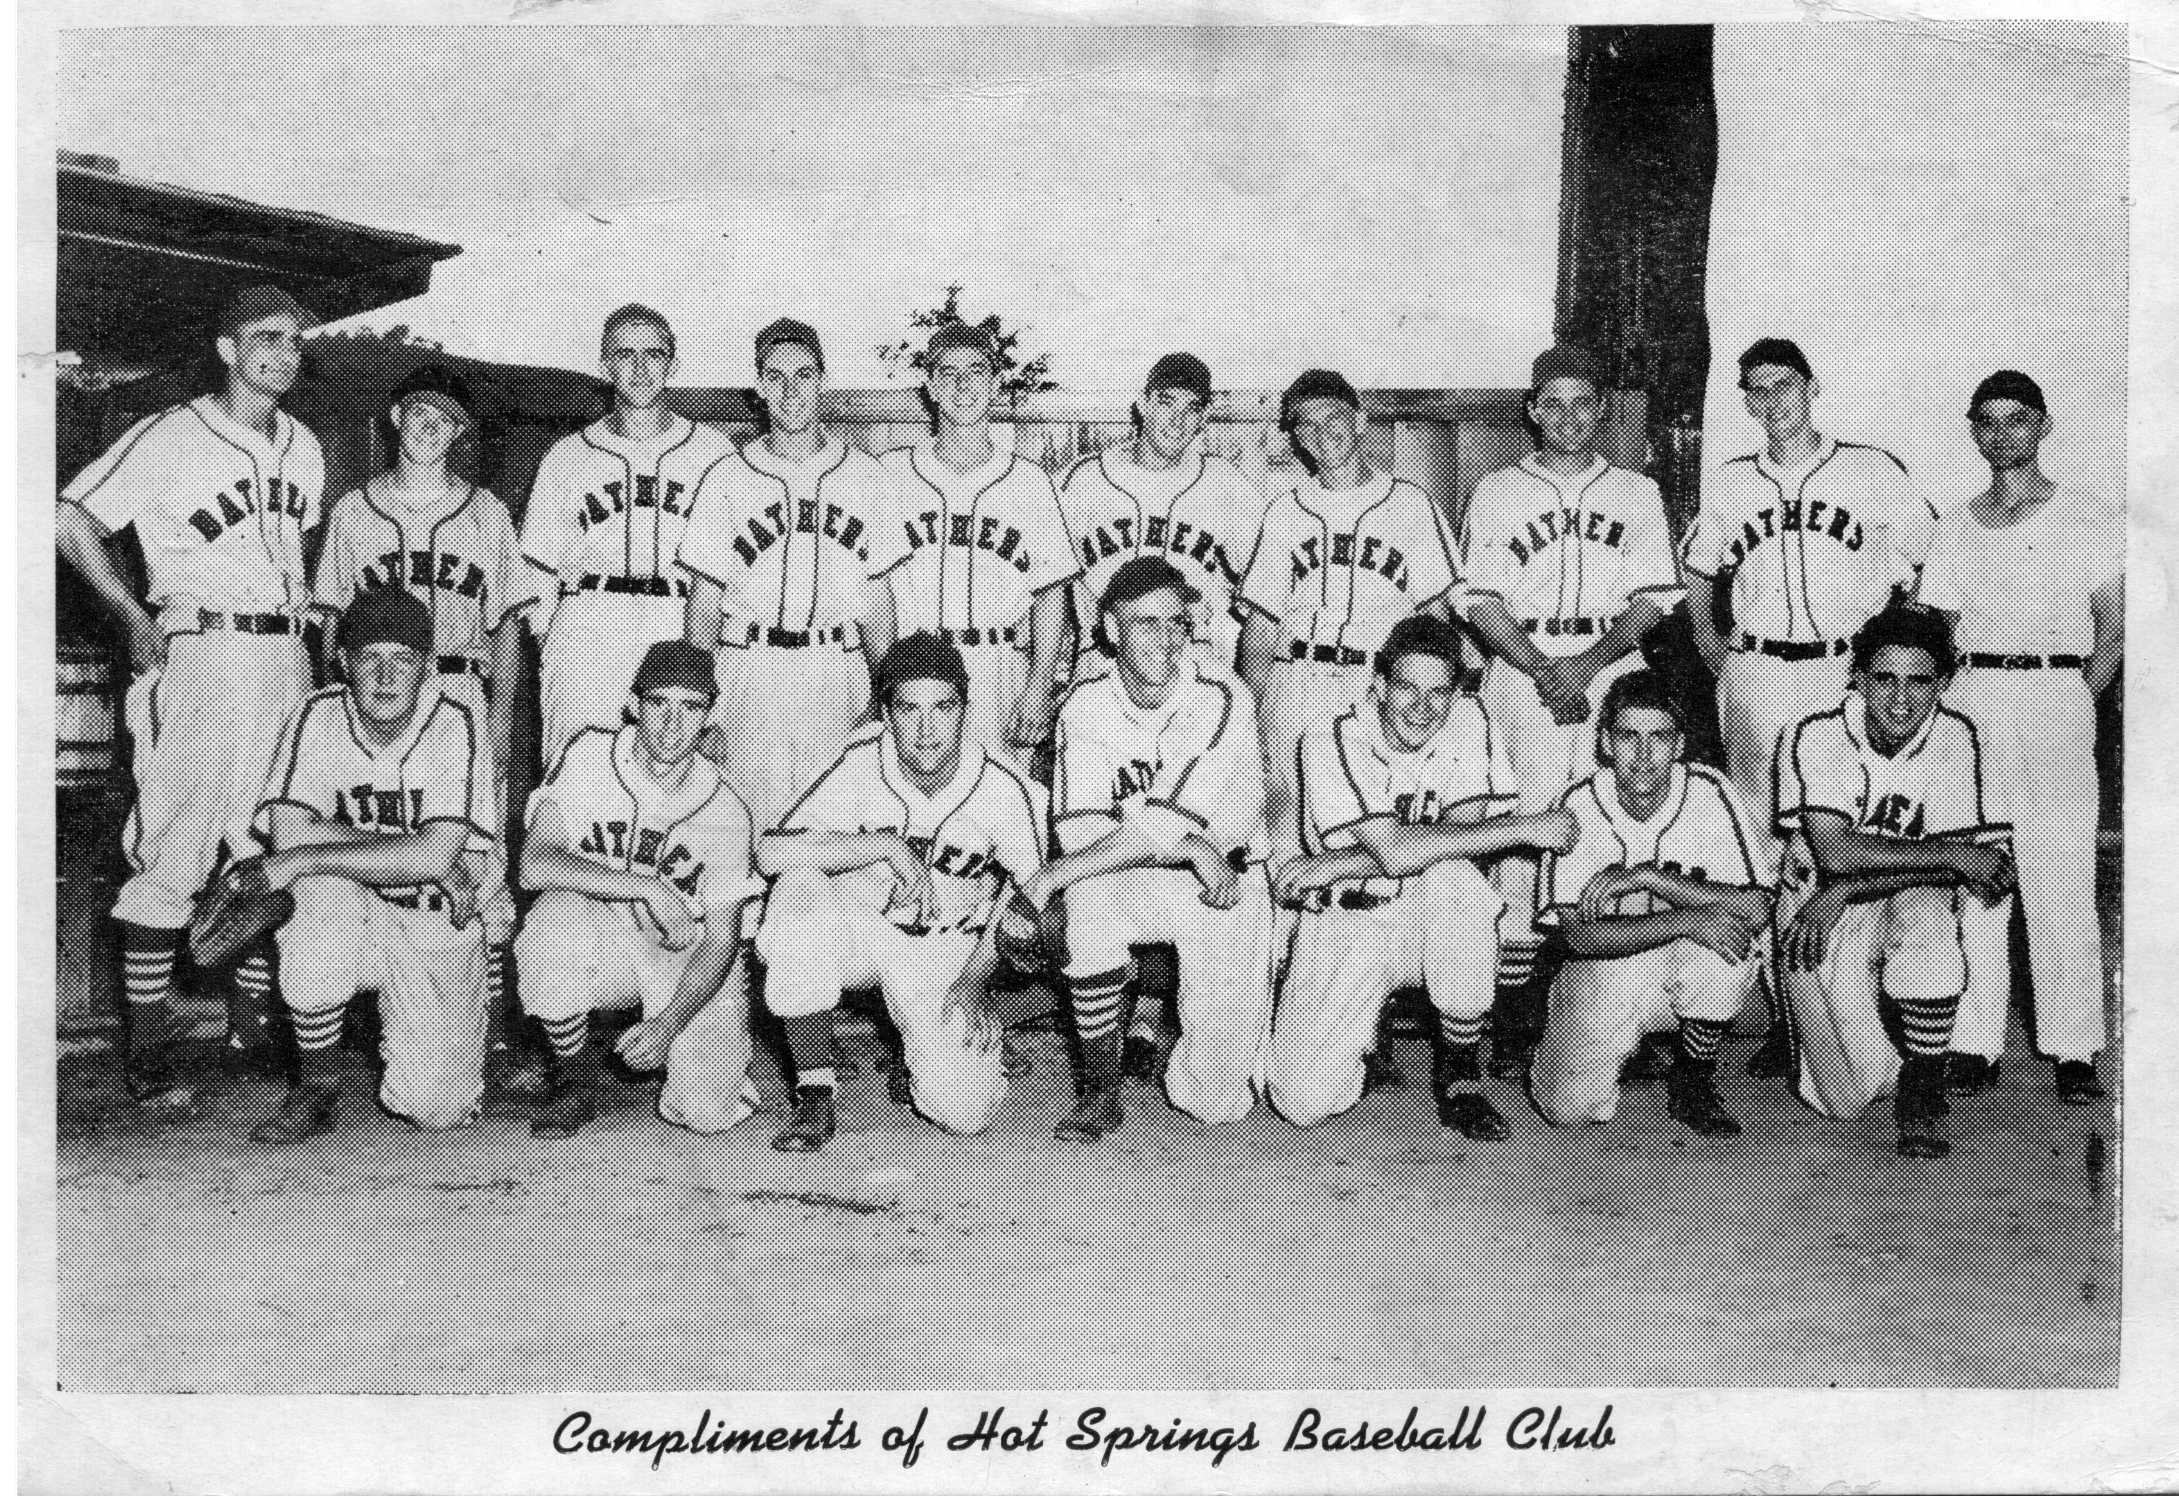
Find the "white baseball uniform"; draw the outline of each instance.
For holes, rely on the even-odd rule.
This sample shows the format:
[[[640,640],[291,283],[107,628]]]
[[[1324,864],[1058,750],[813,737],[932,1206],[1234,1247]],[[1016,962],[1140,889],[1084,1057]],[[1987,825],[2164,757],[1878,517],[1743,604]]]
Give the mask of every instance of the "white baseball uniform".
[[[651,645],[684,633],[687,583],[675,563],[696,493],[711,469],[734,456],[734,445],[721,431],[674,416],[658,438],[638,442],[615,435],[610,417],[562,438],[547,452],[532,488],[521,536],[537,605],[533,626],[542,633],[541,689],[544,755],[554,760],[578,731],[588,727],[618,728],[637,667]]]
[[[1762,957],[1755,950],[1735,964],[1692,939],[1681,938],[1636,955],[1613,959],[1567,959],[1552,982],[1548,1025],[1531,1063],[1531,1092],[1539,1108],[1552,1122],[1608,1121],[1617,1113],[1620,1068],[1645,1032],[1670,1031],[1682,1018],[1722,1024],[1731,1022],[1756,978]],[[1580,824],[1577,842],[1566,854],[1546,854],[1539,886],[1537,923],[1550,926],[1564,919],[1592,878],[1609,867],[1653,865],[1688,878],[1731,886],[1768,884],[1768,874],[1756,867],[1746,818],[1728,781],[1703,765],[1678,764],[1660,807],[1645,821],[1631,817],[1619,800],[1614,772],[1605,767],[1567,793],[1562,802]],[[1618,899],[1612,914],[1634,917],[1666,907],[1645,892]]]
[[[1850,904],[1828,937],[1819,971],[1783,974],[1799,1040],[1801,1096],[1827,1116],[1853,1117],[1895,1083],[1902,1058],[1879,1018],[1877,989],[1906,1005],[1905,1020],[1916,1023],[1915,1006],[1949,1003],[1961,994],[1969,980],[1960,911],[1976,898],[1954,885],[1905,888],[1887,898]],[[1807,811],[1833,811],[1860,834],[1908,840],[2003,837],[2007,829],[1984,822],[1981,757],[1975,724],[1940,704],[1914,737],[1887,756],[1869,743],[1864,698],[1851,691],[1838,708],[1806,718],[1780,746],[1776,821],[1789,837],[1777,918],[1782,930],[1821,885],[1805,830]],[[1946,1034],[1931,1036],[1941,1051]]]
[[[300,631],[308,601],[301,536],[320,519],[325,460],[310,430],[276,410],[272,436],[234,423],[217,397],[205,396],[142,419],[66,487],[61,498],[82,505],[108,532],[135,527],[149,574],[148,600],[168,641],[165,665],[136,677],[125,699],[125,719],[133,741],[137,796],[123,836],[133,875],[119,892],[114,918],[148,928],[181,930],[225,846],[237,855],[250,849],[249,826],[288,721],[310,690],[310,669]]]
[[[1054,834],[1063,852],[1094,844],[1128,820],[1142,827],[1161,851],[1176,851],[1188,834],[1200,835],[1240,870],[1240,901],[1230,910],[1216,910],[1200,901],[1201,886],[1190,867],[1147,867],[1085,879],[1066,890],[1067,976],[1072,985],[1128,969],[1132,945],[1171,942],[1178,953],[1180,1039],[1168,1062],[1165,1088],[1174,1105],[1212,1124],[1238,1120],[1253,1110],[1271,1018],[1272,923],[1262,821],[1263,768],[1252,700],[1246,688],[1185,655],[1164,705],[1146,710],[1133,704],[1117,670],[1072,686],[1059,711],[1053,793]]]
[[[776,835],[897,833],[922,856],[934,892],[927,920],[919,924],[914,906],[897,904],[898,877],[884,861],[833,876],[797,870],[774,880],[757,946],[767,965],[765,999],[774,1012],[788,1018],[830,1011],[849,987],[878,986],[898,1031],[917,1109],[940,1127],[967,1135],[986,1126],[1007,1089],[999,1048],[975,1045],[965,1011],[945,1012],[947,997],[982,939],[1002,888],[1028,879],[1043,863],[1042,829],[1029,784],[1016,770],[978,744],[965,741],[953,780],[928,797],[908,779],[890,732],[877,723],[861,731],[784,820]]]
[[[683,897],[691,914],[705,923],[728,918],[762,887],[752,877],[749,814],[714,764],[695,756],[680,787],[668,790],[652,778],[643,755],[639,729],[631,725],[614,732],[593,728],[577,734],[529,802],[527,825],[552,807],[575,842],[570,850],[604,867],[663,878]],[[551,1025],[600,1008],[639,1006],[647,1016],[671,1002],[695,947],[676,952],[662,945],[657,927],[640,906],[557,890],[539,894],[515,943],[526,1011]],[[747,1071],[752,1057],[745,987],[732,977],[691,1019],[670,1046],[658,1111],[668,1121],[705,1134],[729,1129],[754,1111],[758,1098]]]
[[[1309,1125],[1352,1107],[1363,1093],[1364,1055],[1375,1043],[1378,1014],[1390,993],[1419,982],[1441,1013],[1480,1019],[1492,1002],[1504,900],[1472,860],[1448,858],[1411,877],[1347,880],[1327,890],[1321,906],[1301,915],[1269,1042],[1266,1091],[1271,1104],[1296,1125]],[[1357,824],[1379,817],[1414,825],[1511,813],[1518,797],[1502,740],[1476,697],[1460,696],[1439,731],[1420,750],[1404,750],[1387,739],[1378,710],[1368,701],[1304,735],[1299,749],[1304,847],[1312,855],[1353,849]]]
[[[1959,615],[1955,638],[1963,666],[1947,697],[1980,728],[1991,815],[2013,826],[2019,887],[2028,931],[2037,1048],[2054,1059],[2088,1059],[2106,1043],[2102,940],[2095,899],[2096,826],[2098,815],[2094,704],[2081,668],[2094,643],[2091,595],[2124,572],[2127,536],[2122,506],[2107,498],[2062,486],[2044,505],[2007,529],[1992,529],[1961,504],[1940,523],[1923,575],[1920,601]],[[1993,1059],[2002,1051],[2009,996],[2003,986],[1983,981],[1983,949],[2004,950],[2003,912],[1969,907],[1969,944],[1975,976],[1961,1010],[1955,1049]]]
[[[1412,482],[1377,473],[1357,488],[1334,491],[1307,479],[1270,501],[1243,575],[1238,600],[1277,623],[1275,654],[1261,711],[1273,838],[1282,856],[1298,845],[1295,748],[1307,726],[1323,724],[1362,699],[1376,653],[1395,624],[1446,594],[1459,578],[1451,527],[1431,496]]]
[[[1197,450],[1168,469],[1147,469],[1135,461],[1130,447],[1122,443],[1076,463],[1061,486],[1060,501],[1081,567],[1077,671],[1095,671],[1109,661],[1090,644],[1099,598],[1121,565],[1139,555],[1158,555],[1173,564],[1199,593],[1195,637],[1208,659],[1230,676],[1235,669],[1240,626],[1234,600],[1248,552],[1261,526],[1266,504],[1261,492],[1229,459]]]
[[[1900,586],[1910,589],[1929,541],[1934,514],[1896,457],[1883,449],[1825,438],[1808,464],[1793,470],[1776,467],[1764,451],[1727,461],[1706,479],[1698,513],[1685,538],[1684,568],[1697,605],[1708,606],[1715,577],[1730,572],[1733,625],[1719,679],[1718,711],[1732,782],[1745,804],[1767,804],[1779,736],[1811,713],[1828,709],[1846,690],[1851,637]],[[1766,868],[1776,869],[1780,847],[1768,824],[1754,828],[1755,847]]]
[[[379,993],[384,1070],[379,1098],[388,1110],[426,1128],[454,1127],[474,1118],[482,1095],[486,1031],[484,944],[481,920],[452,925],[444,892],[437,887],[375,888],[338,875],[312,875],[295,881],[295,913],[277,933],[282,993],[301,1028],[309,1015],[331,1014],[368,989]],[[494,838],[492,769],[485,725],[468,705],[440,692],[436,679],[426,676],[412,720],[401,736],[381,748],[369,746],[346,687],[320,689],[298,710],[256,815],[259,831],[268,835],[273,807],[294,805],[325,821],[389,836],[410,834],[449,820],[465,827],[467,851],[483,853]]]
[[[782,459],[757,439],[712,471],[699,494],[678,554],[682,568],[721,587],[725,610],[716,647],[728,776],[744,800],[760,833],[773,827],[833,759],[870,706],[874,662],[862,659],[859,629],[872,595],[909,554],[890,477],[869,454],[828,434],[821,448],[805,462]]]
[[[933,438],[887,452],[880,460],[894,481],[908,556],[892,573],[899,635],[929,630],[955,643],[964,657],[970,684],[966,734],[1004,756],[1011,756],[1004,739],[1008,720],[1026,684],[1032,603],[1036,594],[1080,575],[1051,479],[1041,466],[1015,452],[1009,431],[994,431],[992,457],[979,467],[960,473],[938,458]]]

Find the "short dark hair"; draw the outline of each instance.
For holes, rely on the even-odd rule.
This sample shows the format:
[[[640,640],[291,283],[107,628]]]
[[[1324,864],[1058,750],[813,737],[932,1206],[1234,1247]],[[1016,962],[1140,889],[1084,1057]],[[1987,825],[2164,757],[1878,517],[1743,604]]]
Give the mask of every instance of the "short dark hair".
[[[1887,647],[1907,647],[1920,649],[1931,655],[1939,679],[1949,679],[1958,667],[1951,622],[1942,614],[1927,607],[1895,601],[1874,615],[1855,635],[1852,642],[1851,669],[1856,674],[1866,674],[1877,651]]]
[[[1361,409],[1361,400],[1351,383],[1341,374],[1332,370],[1310,369],[1299,375],[1283,393],[1280,402],[1280,424],[1282,429],[1290,429],[1298,406],[1312,399],[1332,399],[1347,404],[1359,413]]]
[[[1758,340],[1739,356],[1739,381],[1744,389],[1748,371],[1757,366],[1772,365],[1791,369],[1806,380],[1815,378],[1810,364],[1800,347],[1790,339],[1766,337]]]
[[[1458,631],[1449,623],[1433,615],[1415,614],[1403,619],[1393,627],[1375,656],[1374,667],[1377,673],[1389,678],[1396,660],[1407,654],[1427,654],[1443,660],[1457,683],[1462,674],[1461,639]]]
[[[677,357],[677,343],[672,327],[663,314],[652,308],[641,304],[631,303],[617,309],[606,318],[600,336],[602,354],[616,332],[626,325],[637,323],[647,324],[657,329],[665,342],[669,357]]]
[[[1599,734],[1607,737],[1613,731],[1618,715],[1625,710],[1635,708],[1655,710],[1669,716],[1684,734],[1686,726],[1686,712],[1669,688],[1663,676],[1654,670],[1642,667],[1614,680],[1607,690],[1597,719]]]
[[[926,630],[902,637],[888,650],[878,666],[876,687],[879,703],[888,709],[899,686],[911,680],[932,679],[943,681],[955,686],[964,704],[968,697],[968,678],[962,655],[954,644]]]

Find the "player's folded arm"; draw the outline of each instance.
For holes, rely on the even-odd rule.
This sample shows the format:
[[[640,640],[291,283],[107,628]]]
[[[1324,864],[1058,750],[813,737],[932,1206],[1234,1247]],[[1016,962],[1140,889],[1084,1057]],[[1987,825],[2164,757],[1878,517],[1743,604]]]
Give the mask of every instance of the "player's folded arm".
[[[1841,811],[1813,805],[1802,806],[1797,822],[1808,842],[1820,877],[1827,882],[1871,874],[1923,874],[1918,882],[1945,883],[1957,881],[1957,870],[1951,843],[1937,840],[1908,840],[1856,831],[1851,818]]]

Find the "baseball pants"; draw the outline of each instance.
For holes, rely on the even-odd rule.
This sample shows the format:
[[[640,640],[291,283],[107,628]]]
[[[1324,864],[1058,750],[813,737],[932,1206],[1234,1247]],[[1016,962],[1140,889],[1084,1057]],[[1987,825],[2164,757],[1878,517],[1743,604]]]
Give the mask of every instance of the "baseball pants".
[[[2106,1045],[2102,931],[2096,906],[2096,833],[2099,807],[2094,748],[2094,702],[2081,674],[2067,669],[1997,670],[1967,668],[1947,693],[1947,704],[1973,720],[1981,743],[1986,814],[1992,822],[2009,822],[2027,930],[2037,1050],[2053,1060],[2088,1060]],[[1955,1048],[1992,1058],[2002,1051],[2009,1000],[2005,909],[1969,909],[1969,962],[1978,974],[1962,1004]]]
[[[165,665],[137,677],[126,694],[123,714],[134,744],[135,799],[122,840],[133,872],[120,891],[113,911],[115,919],[153,929],[178,930],[189,924],[197,897],[218,864],[222,844],[236,857],[258,850],[249,829],[289,723],[311,689],[310,669],[300,634],[260,635],[216,631],[172,633]]]
[[[1165,1085],[1171,1103],[1207,1123],[1240,1121],[1254,1108],[1271,1027],[1273,911],[1265,871],[1255,867],[1240,876],[1240,900],[1231,910],[1216,910],[1200,901],[1201,885],[1190,869],[1144,868],[1089,878],[1067,890],[1067,978],[1074,983],[1129,967],[1131,945],[1171,943],[1178,953],[1178,1016],[1182,1034],[1168,1061]]]
[[[580,731],[591,726],[615,730],[621,725],[635,675],[647,651],[657,642],[684,637],[686,600],[679,596],[658,597],[590,591],[560,597],[539,655],[544,768],[548,774],[568,742]]]
[[[461,1126],[475,1117],[482,1097],[486,1034],[484,947],[479,922],[455,930],[443,912],[397,906],[350,878],[311,875],[294,883],[295,913],[277,934],[283,997],[303,1028],[309,1016],[336,1012],[365,990],[378,992],[381,1021],[383,1074],[379,1098],[387,1110],[429,1130]]]
[[[524,1010],[549,1025],[598,1009],[638,1007],[648,1017],[672,1001],[692,951],[668,951],[639,926],[633,907],[556,890],[541,894],[528,913],[515,945]],[[753,1052],[749,1031],[746,992],[739,978],[733,977],[697,1012],[671,1044],[658,1109],[665,1120],[703,1134],[725,1131],[755,1112],[758,1098],[748,1073]]]
[[[1308,728],[1326,729],[1339,713],[1365,699],[1371,665],[1343,665],[1285,659],[1271,663],[1264,700],[1259,704],[1266,765],[1266,814],[1275,866],[1301,852],[1297,745]]]
[[[1729,651],[1718,673],[1718,707],[1729,780],[1744,810],[1757,875],[1766,881],[1776,876],[1783,848],[1776,831],[1775,759],[1781,735],[1809,716],[1837,707],[1849,684],[1849,659],[1841,655],[1802,661],[1783,660],[1755,651]]]
[[[724,772],[749,809],[756,835],[775,828],[837,756],[871,704],[870,671],[858,647],[827,642],[795,648],[722,644],[715,652],[720,693],[717,719],[725,745]]]
[[[1295,1126],[1311,1126],[1356,1105],[1364,1087],[1363,1054],[1375,1046],[1378,1018],[1386,997],[1401,988],[1421,983],[1434,1006],[1449,1016],[1479,1019],[1491,1009],[1498,952],[1498,926],[1505,902],[1474,864],[1456,859],[1439,862],[1415,877],[1387,904],[1367,911],[1334,907],[1302,914],[1271,1028],[1266,1061],[1266,1097]]]
[[[1878,992],[1907,1003],[1934,1004],[1956,999],[1968,982],[1959,909],[1972,898],[1950,887],[1915,886],[1883,899],[1849,905],[1828,937],[1819,970],[1783,972],[1783,983],[1796,1028],[1800,1055],[1799,1094],[1814,1109],[1830,1117],[1855,1118],[1876,1097],[1894,1088],[1902,1057],[1878,1014]],[[1780,908],[1780,929],[1789,922],[1810,889]]]
[[[1534,1054],[1530,1079],[1532,1095],[1541,1113],[1555,1124],[1612,1120],[1620,1098],[1619,1071],[1645,1032],[1671,1032],[1682,1018],[1723,1024],[1731,1022],[1754,983],[1761,960],[1755,954],[1735,964],[1694,940],[1679,939],[1638,955],[1610,960],[1569,959],[1552,983],[1548,1026]]]
[[[878,987],[900,1034],[916,1110],[939,1127],[964,1136],[985,1129],[1005,1094],[1007,1084],[1000,1047],[978,1048],[971,1041],[966,1013],[945,1011],[946,997],[978,944],[978,933],[964,929],[908,933],[874,912],[843,903],[831,876],[794,870],[775,880],[756,944],[767,965],[765,1001],[784,1019],[829,1011],[850,988]]]

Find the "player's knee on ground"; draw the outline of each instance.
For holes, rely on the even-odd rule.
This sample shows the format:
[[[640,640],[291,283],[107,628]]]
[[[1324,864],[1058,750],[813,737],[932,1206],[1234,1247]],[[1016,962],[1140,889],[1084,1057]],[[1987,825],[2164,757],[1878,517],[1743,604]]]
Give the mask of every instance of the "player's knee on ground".
[[[756,951],[765,964],[764,1002],[779,1017],[798,1017],[823,1012],[839,1005],[843,986],[838,953],[845,934],[830,876],[807,870],[793,870],[774,880],[756,941]]]
[[[559,1022],[590,1011],[596,1003],[588,975],[596,949],[596,928],[590,916],[590,902],[579,895],[556,891],[543,893],[532,907],[514,943],[523,1011],[545,1022]]]
[[[1359,1056],[1326,1057],[1282,1054],[1275,1043],[1266,1061],[1265,1092],[1268,1103],[1294,1127],[1309,1128],[1347,1111],[1358,1103],[1364,1086],[1364,1070]]]
[[[1920,885],[1897,892],[1891,898],[1882,987],[1888,995],[1910,1001],[1935,1001],[1957,996],[1967,985],[1967,968],[1954,889]]]

